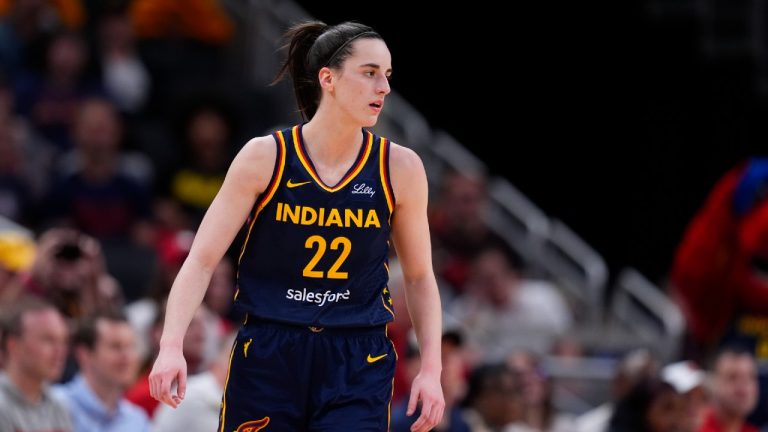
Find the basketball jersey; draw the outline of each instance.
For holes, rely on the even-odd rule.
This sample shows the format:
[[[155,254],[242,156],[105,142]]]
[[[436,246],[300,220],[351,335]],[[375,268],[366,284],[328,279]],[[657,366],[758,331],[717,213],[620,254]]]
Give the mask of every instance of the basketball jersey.
[[[238,288],[234,301],[239,310],[257,318],[293,324],[327,327],[354,327],[382,325],[394,319],[394,312],[388,288],[388,260],[391,217],[395,203],[389,176],[389,141],[363,129],[363,142],[356,161],[336,185],[329,186],[322,181],[307,153],[302,136],[302,124],[273,133],[277,146],[277,155],[273,175],[267,188],[256,200],[238,262]]]

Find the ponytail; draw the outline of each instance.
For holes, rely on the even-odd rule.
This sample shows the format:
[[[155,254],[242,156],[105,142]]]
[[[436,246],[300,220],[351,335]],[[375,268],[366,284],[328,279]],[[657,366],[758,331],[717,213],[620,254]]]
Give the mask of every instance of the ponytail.
[[[338,68],[351,53],[351,43],[358,38],[371,38],[382,39],[379,35],[369,27],[355,22],[345,22],[331,27],[320,21],[310,21],[295,25],[287,30],[284,37],[289,41],[283,48],[288,50],[286,58],[272,84],[277,84],[287,73],[292,77],[294,93],[299,111],[305,121],[310,120],[317,111],[322,94],[317,74],[322,67]]]

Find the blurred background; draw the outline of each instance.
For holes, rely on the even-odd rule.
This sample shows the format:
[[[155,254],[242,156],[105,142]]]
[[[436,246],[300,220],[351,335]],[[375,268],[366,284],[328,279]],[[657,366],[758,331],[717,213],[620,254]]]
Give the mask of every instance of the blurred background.
[[[444,387],[451,414],[439,430],[481,430],[598,431],[698,431],[722,414],[768,428],[768,201],[768,162],[764,157],[768,92],[768,8],[763,0],[648,0],[589,5],[516,4],[510,13],[482,3],[431,10],[400,2],[362,6],[353,2],[249,0],[0,0],[0,318],[12,322],[17,301],[32,295],[50,301],[76,334],[80,324],[109,311],[124,314],[137,340],[133,378],[114,383],[161,431],[190,430],[149,398],[146,380],[157,345],[166,297],[201,218],[219,188],[229,163],[246,140],[299,122],[289,82],[270,85],[282,59],[281,35],[292,23],[315,18],[331,24],[354,19],[380,32],[393,54],[392,91],[375,131],[415,150],[423,158],[430,182],[430,223],[435,267],[444,306]],[[240,318],[232,303],[239,238],[222,261],[184,344],[191,374],[221,374],[220,356]],[[407,430],[402,402],[419,363],[394,254],[390,287],[398,314],[390,332],[399,354],[392,430]],[[73,347],[54,380],[65,386],[83,369]],[[731,394],[712,384],[736,373],[743,377]],[[655,406],[667,406],[667,416],[652,419]],[[6,322],[3,340],[18,336]],[[194,413],[217,419],[217,408]]]

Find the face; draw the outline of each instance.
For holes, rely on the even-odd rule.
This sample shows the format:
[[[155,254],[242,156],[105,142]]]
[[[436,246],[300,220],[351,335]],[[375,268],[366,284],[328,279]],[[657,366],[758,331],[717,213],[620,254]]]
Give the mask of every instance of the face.
[[[87,373],[90,373],[93,378],[106,385],[127,388],[136,378],[139,365],[135,334],[130,324],[126,322],[101,319],[96,324],[97,340],[92,352],[85,349],[80,353],[84,358],[85,362],[81,363],[81,367],[87,368]]]
[[[345,60],[340,70],[331,70],[330,82],[323,78],[323,72],[330,70],[326,68],[321,69],[321,83],[325,89],[323,98],[329,97],[335,100],[342,111],[355,122],[367,127],[374,126],[383,107],[385,98],[390,92],[389,77],[391,73],[391,55],[385,43],[379,39],[366,38],[353,41],[351,55]]]
[[[501,307],[508,305],[512,300],[513,293],[512,291],[516,285],[517,278],[516,273],[512,270],[507,262],[503,253],[496,250],[487,250],[478,256],[472,264],[468,282],[471,292],[490,304]]]
[[[742,418],[747,416],[755,406],[758,396],[756,363],[750,355],[726,353],[716,362],[713,391],[716,402],[725,412]]]
[[[682,401],[680,396],[670,389],[662,392],[655,396],[650,405],[646,414],[646,418],[650,432],[678,432],[678,425],[682,412]]]
[[[681,431],[686,432],[694,432],[700,429],[710,405],[710,397],[705,386],[701,385],[682,395],[683,413],[681,417]]]
[[[77,119],[75,126],[76,141],[80,150],[91,158],[102,158],[112,156],[119,148],[121,133],[121,127],[116,114],[110,105],[104,102],[98,101],[86,102],[86,103]]]
[[[478,401],[478,409],[483,417],[489,425],[498,426],[506,425],[521,420],[524,407],[524,398],[522,394],[520,386],[515,376],[511,373],[505,373],[497,377],[495,382],[490,384]]]
[[[66,322],[60,313],[51,307],[43,310],[29,311],[23,316],[21,335],[17,338],[9,339],[9,356],[7,360],[17,362],[27,377],[42,381],[53,381],[59,379],[63,371],[66,358],[69,333]]]

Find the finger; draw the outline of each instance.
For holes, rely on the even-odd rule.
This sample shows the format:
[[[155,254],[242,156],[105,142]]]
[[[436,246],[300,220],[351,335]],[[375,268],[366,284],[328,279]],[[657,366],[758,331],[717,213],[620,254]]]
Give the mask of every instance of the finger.
[[[428,416],[430,407],[426,404],[422,403],[421,412],[419,417],[412,427],[412,430],[417,431],[421,431],[422,429],[426,430],[428,425]]]
[[[431,411],[430,420],[430,427],[433,427],[439,424],[442,420],[443,416],[443,412],[444,412],[442,407],[438,405]]]
[[[187,377],[185,372],[184,371],[180,371],[177,376],[178,382],[177,395],[180,400],[184,399],[186,388],[186,381]]]
[[[172,380],[168,379],[164,379],[161,381],[160,392],[160,400],[165,403],[175,408],[175,403],[171,396],[170,388],[172,384]]]
[[[412,416],[415,411],[418,402],[419,396],[420,393],[416,387],[413,387],[411,391],[411,392],[407,409],[407,416]]]

